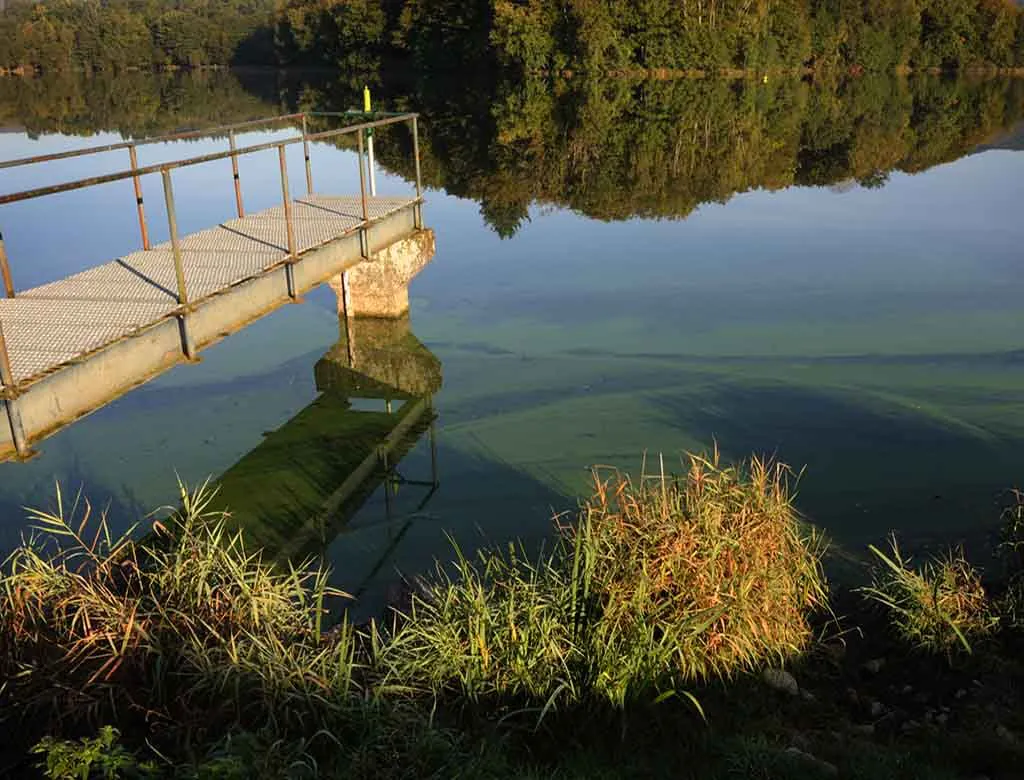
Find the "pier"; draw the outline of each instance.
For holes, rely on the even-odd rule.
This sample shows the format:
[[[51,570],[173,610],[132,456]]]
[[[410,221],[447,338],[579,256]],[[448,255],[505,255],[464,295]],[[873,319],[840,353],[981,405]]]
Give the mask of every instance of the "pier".
[[[0,426],[0,459],[31,457],[35,443],[173,366],[198,359],[202,350],[282,305],[302,300],[303,293],[327,281],[338,294],[340,313],[347,317],[401,317],[408,309],[407,283],[434,255],[434,236],[423,224],[417,114],[341,114],[305,113],[0,163],[0,170],[93,154],[128,151],[130,169],[68,183],[0,196],[0,206],[119,181],[133,180],[141,249],[56,281],[21,291],[15,287],[16,258],[8,258],[0,233],[0,266],[5,296],[0,301],[0,392],[7,424]],[[188,235],[179,233],[175,204],[174,171],[222,160],[232,161],[236,218]],[[406,125],[411,136],[416,172],[415,190],[406,197],[381,197],[373,195],[365,146],[368,132],[392,125]],[[317,192],[311,144],[355,137],[361,191],[357,193]],[[255,154],[277,155],[281,186],[281,205],[254,213],[246,213],[237,160]],[[228,150],[140,168],[136,148],[145,144],[218,135],[228,137]],[[141,183],[144,176],[160,176],[170,241],[152,246]],[[280,122],[298,129],[294,137],[239,148],[236,133]],[[305,165],[305,193],[291,196],[285,150],[301,143]],[[311,134],[308,123],[317,116],[360,120],[336,129]]]

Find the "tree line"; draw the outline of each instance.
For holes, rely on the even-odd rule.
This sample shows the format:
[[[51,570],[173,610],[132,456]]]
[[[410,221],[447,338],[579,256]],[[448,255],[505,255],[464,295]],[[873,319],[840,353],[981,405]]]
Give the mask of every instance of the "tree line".
[[[406,58],[420,67],[486,63],[525,72],[583,70],[591,73],[638,70],[818,68],[878,71],[904,68],[931,69],[1024,67],[1024,11],[1015,0],[280,0],[275,27],[278,54],[285,63],[335,65],[361,60]]]
[[[43,71],[144,69],[269,62],[274,60],[271,30],[275,0],[48,0],[44,2],[16,2],[0,15],[0,68],[32,67]]]
[[[51,133],[86,136],[104,132],[116,133],[126,138],[142,138],[175,133],[184,129],[225,125],[265,117],[275,112],[275,106],[242,85],[234,72],[220,70],[161,74],[148,71],[117,73],[102,71],[95,73],[62,72],[48,73],[32,79],[0,79],[0,127],[22,127],[31,137]]]
[[[581,70],[592,73],[640,70],[755,70],[815,68],[857,70],[999,68],[1024,67],[1024,11],[1016,0],[17,0],[0,18],[0,69],[27,66],[50,70],[250,64],[370,69],[398,61],[420,68],[492,67],[523,73]]]

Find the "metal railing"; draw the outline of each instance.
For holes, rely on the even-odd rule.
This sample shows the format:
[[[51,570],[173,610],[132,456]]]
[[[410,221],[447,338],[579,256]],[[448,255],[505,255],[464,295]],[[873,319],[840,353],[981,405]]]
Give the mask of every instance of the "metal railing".
[[[369,116],[382,117],[336,129],[310,134],[308,130],[308,117],[364,117],[365,112],[305,112],[213,128],[10,161],[0,164],[0,169],[127,149],[130,155],[131,169],[0,196],[0,206],[125,180],[133,179],[143,250],[151,249],[142,193],[141,178],[148,175],[161,174],[177,284],[178,315],[186,313],[192,307],[186,287],[173,190],[172,171],[227,159],[231,160],[237,212],[240,219],[245,216],[238,162],[239,158],[265,151],[277,149],[287,236],[287,255],[284,260],[290,296],[297,297],[292,266],[298,259],[292,202],[290,196],[285,151],[288,146],[303,143],[307,193],[312,196],[313,186],[310,143],[357,134],[362,222],[359,226],[361,251],[364,257],[370,256],[367,229],[370,223],[364,160],[364,134],[372,129],[410,122],[416,171],[414,209],[414,225],[422,229],[421,201],[422,197],[418,134],[418,114],[375,112]],[[139,167],[136,149],[141,145],[217,135],[228,133],[230,150]],[[302,135],[238,148],[235,131],[278,122],[301,120]],[[0,397],[10,398],[17,394],[1,322],[0,325]],[[16,294],[2,232],[0,232],[0,270],[7,298],[14,298]],[[193,357],[194,348],[186,337],[183,348],[187,357]]]

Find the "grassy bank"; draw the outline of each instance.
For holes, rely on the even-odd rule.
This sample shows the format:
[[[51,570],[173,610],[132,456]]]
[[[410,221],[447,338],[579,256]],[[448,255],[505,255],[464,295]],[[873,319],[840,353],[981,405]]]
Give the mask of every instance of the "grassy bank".
[[[823,544],[792,507],[789,469],[757,460],[735,467],[695,456],[680,477],[601,473],[575,516],[558,518],[558,544],[536,556],[514,547],[467,560],[455,549],[452,563],[410,586],[406,601],[369,625],[353,626],[344,617],[346,597],[327,586],[327,573],[313,566],[282,569],[249,550],[210,503],[210,490],[182,491],[181,509],[140,541],[111,538],[85,505],[34,517],[40,531],[6,562],[0,587],[0,715],[10,739],[0,771],[39,771],[54,777],[767,777],[1012,777],[1024,756],[1020,745],[1019,582],[1011,575],[995,595],[958,554],[918,568],[896,547],[878,552],[873,583],[860,592],[829,591],[822,570]],[[1007,512],[1006,560],[1019,567],[1023,521],[1019,504]]]

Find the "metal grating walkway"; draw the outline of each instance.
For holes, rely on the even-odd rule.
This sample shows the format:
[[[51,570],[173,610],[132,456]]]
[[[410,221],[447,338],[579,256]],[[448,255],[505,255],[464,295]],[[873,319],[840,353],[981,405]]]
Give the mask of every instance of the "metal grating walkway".
[[[178,309],[176,273],[170,242],[126,256],[57,281],[19,292],[16,298],[0,299],[0,314],[15,384],[35,379],[167,317]],[[284,261],[287,256],[287,231],[283,205],[180,238],[186,291],[194,303],[258,275]],[[311,195],[293,202],[293,220],[298,255],[355,231],[363,225],[361,198]],[[387,216],[414,202],[407,198],[369,197],[368,210],[371,221]]]

